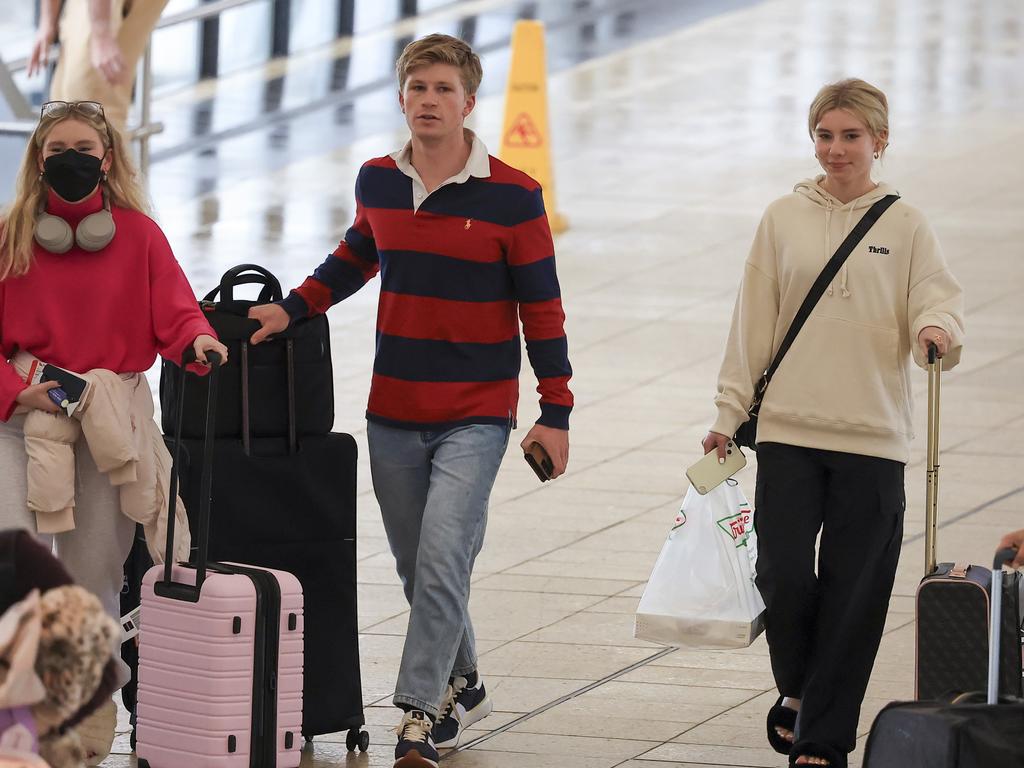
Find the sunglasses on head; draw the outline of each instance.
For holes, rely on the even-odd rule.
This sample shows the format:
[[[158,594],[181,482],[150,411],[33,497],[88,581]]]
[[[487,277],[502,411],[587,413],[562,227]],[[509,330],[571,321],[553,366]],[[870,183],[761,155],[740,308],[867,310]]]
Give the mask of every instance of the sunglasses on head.
[[[41,119],[45,118],[58,119],[66,116],[73,112],[88,118],[96,118],[105,119],[103,107],[98,101],[76,101],[72,102],[62,101],[48,101],[41,106],[40,115]]]

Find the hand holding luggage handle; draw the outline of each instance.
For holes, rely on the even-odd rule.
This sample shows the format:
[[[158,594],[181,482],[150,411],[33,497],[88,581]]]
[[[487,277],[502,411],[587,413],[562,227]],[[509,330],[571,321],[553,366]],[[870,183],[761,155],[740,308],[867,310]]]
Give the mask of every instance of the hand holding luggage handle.
[[[185,366],[196,361],[196,353],[190,345],[182,356],[181,384],[178,389],[177,416],[168,498],[169,509],[167,527],[167,538],[163,579],[155,584],[154,593],[159,596],[194,603],[199,601],[201,590],[206,574],[208,554],[209,524],[212,487],[212,459],[214,447],[214,425],[216,405],[216,396],[222,360],[218,353],[209,351],[205,354],[211,366],[206,415],[204,446],[204,461],[201,473],[200,488],[200,505],[198,517],[198,551],[196,557],[196,581],[194,586],[173,582],[175,509],[178,492],[182,423],[184,410]]]
[[[929,343],[928,350],[928,409],[927,468],[925,535],[925,576],[934,573],[937,568],[937,549],[936,545],[939,455],[939,427],[940,381],[942,366],[941,358],[935,345]]]

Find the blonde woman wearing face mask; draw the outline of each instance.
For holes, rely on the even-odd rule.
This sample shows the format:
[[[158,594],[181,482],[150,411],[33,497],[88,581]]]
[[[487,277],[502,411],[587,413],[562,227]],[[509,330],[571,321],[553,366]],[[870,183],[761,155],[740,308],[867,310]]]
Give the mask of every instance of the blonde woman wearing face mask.
[[[767,606],[766,631],[779,698],[767,717],[769,743],[796,765],[826,765],[844,768],[855,745],[858,716],[883,629],[901,545],[905,503],[904,470],[912,437],[910,363],[925,364],[928,344],[936,345],[947,369],[958,364],[963,340],[963,293],[948,268],[931,227],[920,211],[897,199],[856,245],[831,285],[824,291],[766,389],[757,424],[757,473],[755,523],[759,539],[757,583]],[[808,127],[823,174],[798,183],[793,193],[773,202],[765,212],[747,260],[718,383],[717,420],[702,443],[705,451],[725,456],[725,443],[746,419],[757,382],[767,370],[812,284],[850,231],[873,204],[896,190],[871,178],[872,168],[889,145],[888,106],[884,93],[862,80],[850,79],[823,87],[811,106]],[[815,543],[820,531],[820,550],[815,564]]]
[[[153,402],[142,373],[151,367],[158,354],[180,361],[185,348],[192,346],[202,364],[211,350],[227,355],[199,309],[196,299],[161,230],[146,214],[147,206],[119,134],[106,121],[101,104],[94,102],[50,102],[42,106],[40,121],[27,147],[20,170],[14,202],[0,217],[0,528],[23,528],[39,534],[37,518],[28,507],[27,458],[23,426],[29,411],[59,412],[50,392],[57,384],[26,382],[25,361],[34,359],[80,374],[100,369],[118,374],[132,392],[132,408],[140,398],[151,415]],[[123,563],[132,545],[136,523],[122,512],[119,490],[98,468],[83,440],[77,440],[73,453],[73,528],[41,537],[54,548],[76,582],[98,596],[109,614],[118,619]],[[128,680],[128,669],[121,665],[121,685]],[[132,409],[131,432],[140,425]],[[95,748],[93,758],[102,758],[103,746]]]

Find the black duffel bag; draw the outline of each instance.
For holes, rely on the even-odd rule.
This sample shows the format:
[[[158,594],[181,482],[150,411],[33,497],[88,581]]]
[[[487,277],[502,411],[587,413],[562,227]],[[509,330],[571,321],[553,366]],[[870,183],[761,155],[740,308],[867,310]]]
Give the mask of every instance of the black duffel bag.
[[[257,345],[248,342],[260,325],[246,316],[250,307],[282,299],[282,291],[278,279],[264,267],[245,263],[229,270],[223,276],[219,286],[206,295],[200,303],[205,315],[221,341],[228,347],[228,361],[223,367],[218,391],[215,436],[241,438],[243,434],[243,414],[247,414],[251,437],[284,437],[290,435],[323,435],[331,432],[334,420],[333,379],[328,323],[325,314],[295,322],[285,331]],[[203,437],[207,389],[205,377],[191,375],[185,393],[182,434],[186,439]],[[177,387],[176,364],[163,360],[160,382],[163,433],[173,435],[176,427]],[[261,287],[257,300],[235,299],[234,288],[253,283]],[[295,405],[294,420],[288,420],[289,400]]]

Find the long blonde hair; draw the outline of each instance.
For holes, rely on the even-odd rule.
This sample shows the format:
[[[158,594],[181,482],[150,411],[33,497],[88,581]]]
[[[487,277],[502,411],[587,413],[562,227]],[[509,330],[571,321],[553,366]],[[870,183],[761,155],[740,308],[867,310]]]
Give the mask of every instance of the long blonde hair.
[[[47,195],[47,186],[39,171],[39,159],[47,137],[54,127],[64,120],[73,119],[89,125],[98,132],[105,151],[111,151],[112,162],[105,179],[100,183],[106,189],[111,205],[134,210],[149,214],[150,207],[146,196],[139,182],[136,169],[127,151],[122,136],[102,115],[91,117],[76,111],[71,111],[59,118],[42,117],[27,145],[17,178],[15,196],[12,203],[0,216],[0,280],[26,274],[32,262],[34,232],[37,214]]]

